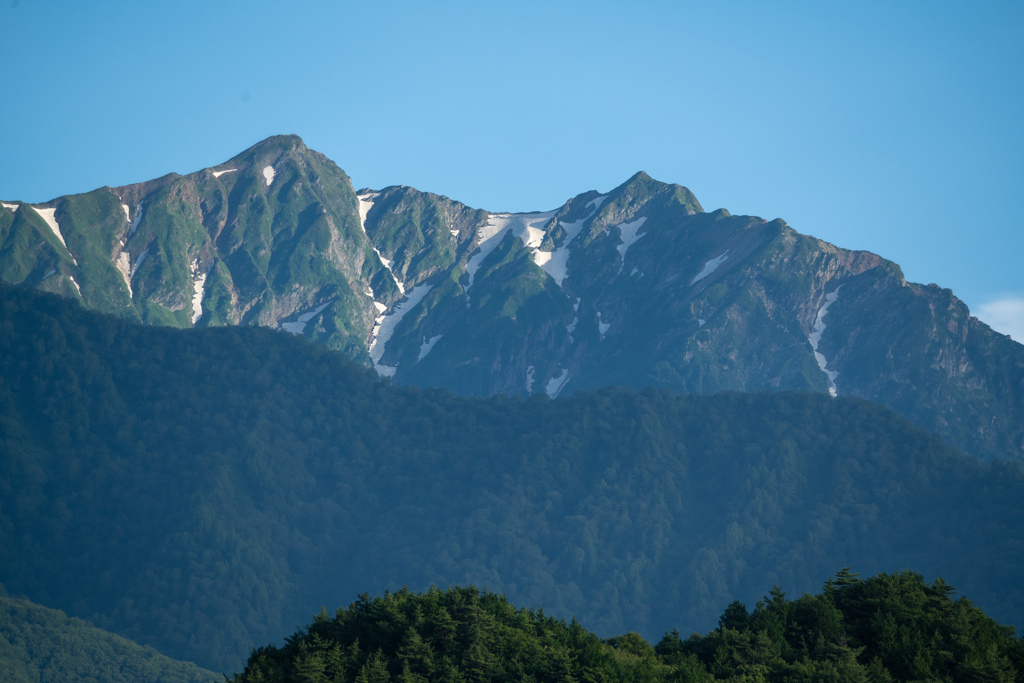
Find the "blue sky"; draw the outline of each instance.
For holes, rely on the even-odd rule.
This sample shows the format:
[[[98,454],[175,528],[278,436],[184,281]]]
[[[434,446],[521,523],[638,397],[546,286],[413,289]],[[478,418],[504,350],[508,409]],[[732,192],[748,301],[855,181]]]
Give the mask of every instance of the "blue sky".
[[[344,0],[143,3],[0,0],[0,199],[34,201],[216,165],[271,134],[294,133],[338,163],[360,188],[406,184],[494,211],[550,209],[583,190],[610,190],[638,170],[689,187],[706,208],[784,219],[794,228],[847,248],[872,250],[900,264],[909,280],[949,287],[991,326],[1024,341],[1024,220],[1020,206],[1024,167],[1024,3],[880,2],[843,3],[675,2],[351,2]]]

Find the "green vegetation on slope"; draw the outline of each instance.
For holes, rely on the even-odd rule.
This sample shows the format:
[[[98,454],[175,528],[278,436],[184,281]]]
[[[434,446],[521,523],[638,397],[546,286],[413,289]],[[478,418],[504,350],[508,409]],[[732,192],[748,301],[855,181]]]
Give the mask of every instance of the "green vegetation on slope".
[[[873,572],[913,568],[951,580],[1000,621],[1022,624],[1024,476],[1016,465],[978,463],[961,456],[887,410],[860,400],[806,394],[681,396],[667,392],[609,389],[558,400],[466,399],[441,391],[395,386],[316,343],[263,329],[223,328],[185,331],[141,326],[86,312],[74,303],[32,291],[3,289],[0,300],[0,579],[11,590],[212,670],[237,670],[252,645],[280,638],[301,622],[303,604],[336,604],[359,591],[474,583],[563,617],[574,615],[604,636],[636,629],[649,637],[675,626],[704,629],[714,624],[722,605],[763,595],[774,583],[808,591],[839,566],[854,565]]]
[[[216,683],[223,676],[202,669],[191,663],[176,661],[162,655],[156,651],[95,627],[81,619],[69,618],[61,611],[46,608],[23,599],[0,596],[0,671],[4,683]]]
[[[254,650],[243,673],[234,676],[234,683],[399,681],[405,683],[434,681],[555,682],[759,681],[774,682],[823,681],[877,683],[884,681],[1024,681],[1024,642],[1014,637],[1012,628],[1000,626],[965,598],[953,600],[954,589],[939,578],[930,586],[916,573],[881,574],[864,581],[845,569],[827,582],[822,593],[789,600],[777,586],[749,613],[743,602],[732,602],[720,617],[718,628],[703,636],[695,634],[683,641],[675,629],[653,647],[635,632],[603,640],[577,623],[554,619],[538,609],[517,609],[502,596],[472,588],[431,589],[418,595],[404,589],[371,600],[367,594],[331,618],[323,609],[313,622],[287,639],[282,647],[268,646]]]

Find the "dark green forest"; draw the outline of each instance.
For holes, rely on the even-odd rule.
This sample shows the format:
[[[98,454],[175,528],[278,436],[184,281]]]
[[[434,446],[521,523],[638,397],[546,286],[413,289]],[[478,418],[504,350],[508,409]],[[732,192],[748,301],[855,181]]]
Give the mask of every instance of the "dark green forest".
[[[503,596],[473,588],[432,589],[418,594],[404,589],[372,599],[367,595],[331,616],[324,610],[308,625],[287,638],[283,647],[267,646],[254,649],[243,672],[232,679],[234,683],[449,682],[645,682],[668,681],[691,682],[727,681],[880,683],[885,681],[1024,682],[1024,644],[1011,629],[998,624],[965,598],[954,599],[955,589],[940,578],[928,585],[920,575],[909,571],[878,575],[863,581],[847,569],[830,578],[820,593],[789,599],[777,585],[749,611],[745,604],[735,600],[721,613],[716,630],[682,639],[674,629],[653,646],[634,632],[602,640],[575,621],[556,620],[539,609],[516,608]]]
[[[861,400],[795,393],[680,396],[667,391],[608,389],[558,400],[465,399],[444,391],[400,387],[307,340],[264,329],[239,327],[184,331],[132,325],[49,295],[0,287],[0,580],[8,590],[209,669],[238,672],[252,647],[281,638],[309,619],[309,606],[341,604],[359,592],[474,584],[542,608],[553,617],[578,619],[603,637],[634,631],[652,639],[673,628],[707,631],[734,599],[751,604],[778,584],[798,593],[813,590],[839,567],[854,566],[868,574],[910,569],[949,580],[1001,623],[1024,624],[1024,477],[1018,465],[969,460],[886,409]]]
[[[0,679],[5,683],[215,683],[223,680],[223,676],[201,669],[193,664],[171,660],[152,649],[99,629],[79,619],[69,618],[62,612],[37,605],[26,600],[0,595]]]

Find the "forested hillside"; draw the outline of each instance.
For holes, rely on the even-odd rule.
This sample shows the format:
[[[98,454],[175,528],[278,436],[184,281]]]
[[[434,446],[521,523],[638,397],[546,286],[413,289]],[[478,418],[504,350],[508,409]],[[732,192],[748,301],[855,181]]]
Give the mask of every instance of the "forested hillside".
[[[718,628],[702,636],[695,633],[684,641],[674,629],[653,646],[635,632],[602,640],[575,621],[556,620],[539,609],[516,608],[502,596],[471,588],[433,589],[422,595],[403,590],[372,599],[367,595],[331,616],[323,610],[312,623],[290,636],[282,647],[269,646],[256,649],[234,683],[282,683],[286,681],[400,681],[407,683],[434,681],[552,681],[654,682],[767,681],[771,682],[828,681],[876,683],[884,681],[1024,681],[1024,643],[964,598],[953,599],[954,588],[938,578],[929,586],[920,575],[909,571],[875,576],[865,581],[844,569],[817,594],[791,599],[777,586],[749,612],[745,604],[733,601],[719,618]]]
[[[712,628],[723,606],[736,599],[751,602],[778,583],[798,592],[818,586],[837,567],[852,565],[869,573],[910,568],[951,581],[1001,622],[1023,624],[1024,478],[1018,465],[985,464],[963,457],[887,410],[858,399],[807,394],[681,396],[665,391],[610,389],[559,399],[465,399],[444,391],[397,386],[318,344],[271,330],[240,327],[185,331],[136,325],[85,311],[75,303],[36,292],[3,288],[0,299],[0,579],[10,590],[207,668],[236,672],[252,646],[278,639],[308,619],[310,606],[340,604],[361,591],[471,584],[488,587],[561,618],[577,617],[603,637],[634,630],[651,639],[674,627],[686,631]]]
[[[155,651],[99,629],[79,619],[69,618],[61,611],[46,608],[23,599],[0,596],[0,679],[5,683],[215,683],[224,677],[190,663],[171,660]]]

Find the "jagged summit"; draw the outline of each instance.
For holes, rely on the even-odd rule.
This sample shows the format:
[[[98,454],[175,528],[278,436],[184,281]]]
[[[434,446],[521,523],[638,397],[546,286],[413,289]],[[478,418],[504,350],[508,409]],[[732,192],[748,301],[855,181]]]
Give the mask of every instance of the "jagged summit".
[[[558,395],[608,385],[658,386],[686,392],[803,390],[855,395],[885,404],[979,457],[1024,456],[1024,347],[990,331],[949,291],[906,283],[897,265],[868,252],[849,251],[796,232],[783,221],[705,211],[688,188],[655,180],[642,170],[608,192],[585,191],[552,210],[513,214],[473,208],[447,197],[399,185],[356,193],[346,172],[292,134],[269,137],[216,167],[63,198],[27,210],[19,203],[0,205],[0,271],[5,281],[44,289],[138,321],[183,327],[253,323],[307,336],[404,383],[445,387],[471,395]]]

